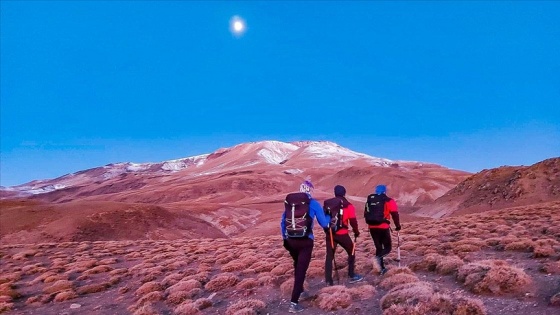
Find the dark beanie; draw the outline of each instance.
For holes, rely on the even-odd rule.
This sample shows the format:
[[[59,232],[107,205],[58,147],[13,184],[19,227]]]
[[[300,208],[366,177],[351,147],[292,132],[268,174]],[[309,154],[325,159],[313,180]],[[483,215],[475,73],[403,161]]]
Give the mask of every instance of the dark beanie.
[[[334,188],[334,192],[335,196],[337,196],[344,197],[346,193],[346,189],[342,186],[340,185],[336,185]]]

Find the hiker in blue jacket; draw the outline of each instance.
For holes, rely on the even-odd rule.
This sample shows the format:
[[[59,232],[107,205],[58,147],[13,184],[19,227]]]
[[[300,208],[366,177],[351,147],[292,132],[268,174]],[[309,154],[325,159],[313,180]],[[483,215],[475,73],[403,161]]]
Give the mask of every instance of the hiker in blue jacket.
[[[306,194],[288,194],[287,199],[291,195],[298,195],[306,200],[300,203],[307,203],[305,210],[307,214],[297,223],[301,226],[296,226],[295,222],[290,220],[294,220],[293,207],[291,209],[292,211],[291,218],[286,215],[290,208],[288,205],[282,215],[281,226],[281,231],[283,238],[283,245],[288,251],[293,260],[294,266],[294,284],[292,292],[290,306],[288,312],[294,313],[303,311],[303,307],[297,303],[304,290],[303,286],[305,279],[306,273],[310,263],[314,244],[313,223],[316,217],[317,222],[324,228],[329,227],[330,217],[324,213],[323,209],[319,202],[311,197],[314,188],[310,180],[306,180],[300,186],[300,192]]]

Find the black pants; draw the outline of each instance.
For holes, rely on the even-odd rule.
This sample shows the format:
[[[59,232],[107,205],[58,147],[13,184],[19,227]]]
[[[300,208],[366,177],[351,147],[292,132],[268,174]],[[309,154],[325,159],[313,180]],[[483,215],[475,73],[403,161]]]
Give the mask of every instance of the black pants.
[[[289,252],[294,262],[294,284],[291,297],[291,302],[298,303],[300,295],[304,291],[303,286],[307,270],[310,264],[314,242],[312,239],[306,237],[304,238],[289,238],[284,242],[284,246]]]
[[[327,231],[326,240],[326,248],[325,271],[325,279],[326,283],[331,284],[333,283],[332,274],[333,260],[334,254],[336,250],[337,245],[340,244],[348,254],[348,277],[354,277],[355,263],[354,244],[351,238],[348,234],[339,235],[332,233],[333,238],[333,242],[331,244],[331,233]]]
[[[370,228],[369,231],[374,243],[376,250],[375,254],[381,264],[380,268],[385,268],[383,260],[383,257],[389,254],[392,248],[390,230],[388,229],[374,228]]]

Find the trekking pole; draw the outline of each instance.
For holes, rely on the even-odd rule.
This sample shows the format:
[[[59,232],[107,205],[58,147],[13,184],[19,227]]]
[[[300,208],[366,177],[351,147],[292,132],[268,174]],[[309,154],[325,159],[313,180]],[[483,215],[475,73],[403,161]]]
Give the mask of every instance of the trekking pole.
[[[398,266],[400,269],[401,265],[401,261],[400,248],[400,233],[401,232],[397,231],[397,258]]]
[[[333,258],[333,262],[335,273],[335,275],[337,279],[337,284],[339,285],[340,283],[338,270],[336,265],[335,254],[334,241],[333,236],[332,229],[329,228],[330,240]]]
[[[354,236],[354,241],[352,251],[352,256],[356,255],[355,254],[355,251],[357,239],[357,236]]]

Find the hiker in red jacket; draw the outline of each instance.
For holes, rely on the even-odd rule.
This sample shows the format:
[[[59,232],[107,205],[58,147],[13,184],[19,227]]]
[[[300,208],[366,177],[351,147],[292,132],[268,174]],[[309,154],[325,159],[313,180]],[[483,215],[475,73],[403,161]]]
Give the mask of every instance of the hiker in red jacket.
[[[355,213],[355,207],[345,198],[346,190],[343,186],[338,185],[334,187],[335,197],[341,200],[343,212],[341,220],[341,227],[335,233],[330,229],[326,229],[326,248],[325,271],[325,281],[328,286],[333,286],[333,281],[332,274],[333,260],[337,245],[340,244],[348,254],[348,274],[349,282],[352,283],[363,280],[363,276],[359,275],[355,273],[355,244],[349,235],[349,226],[351,226],[354,234],[355,240],[360,234]]]
[[[392,218],[394,222],[396,231],[400,231],[401,229],[397,205],[394,199],[388,197],[386,194],[387,189],[385,185],[378,185],[374,194],[369,195],[365,204],[364,215],[367,224],[376,249],[376,259],[381,270],[380,273],[381,275],[385,274],[387,270],[385,267],[383,257],[389,254],[391,251],[390,218]]]

